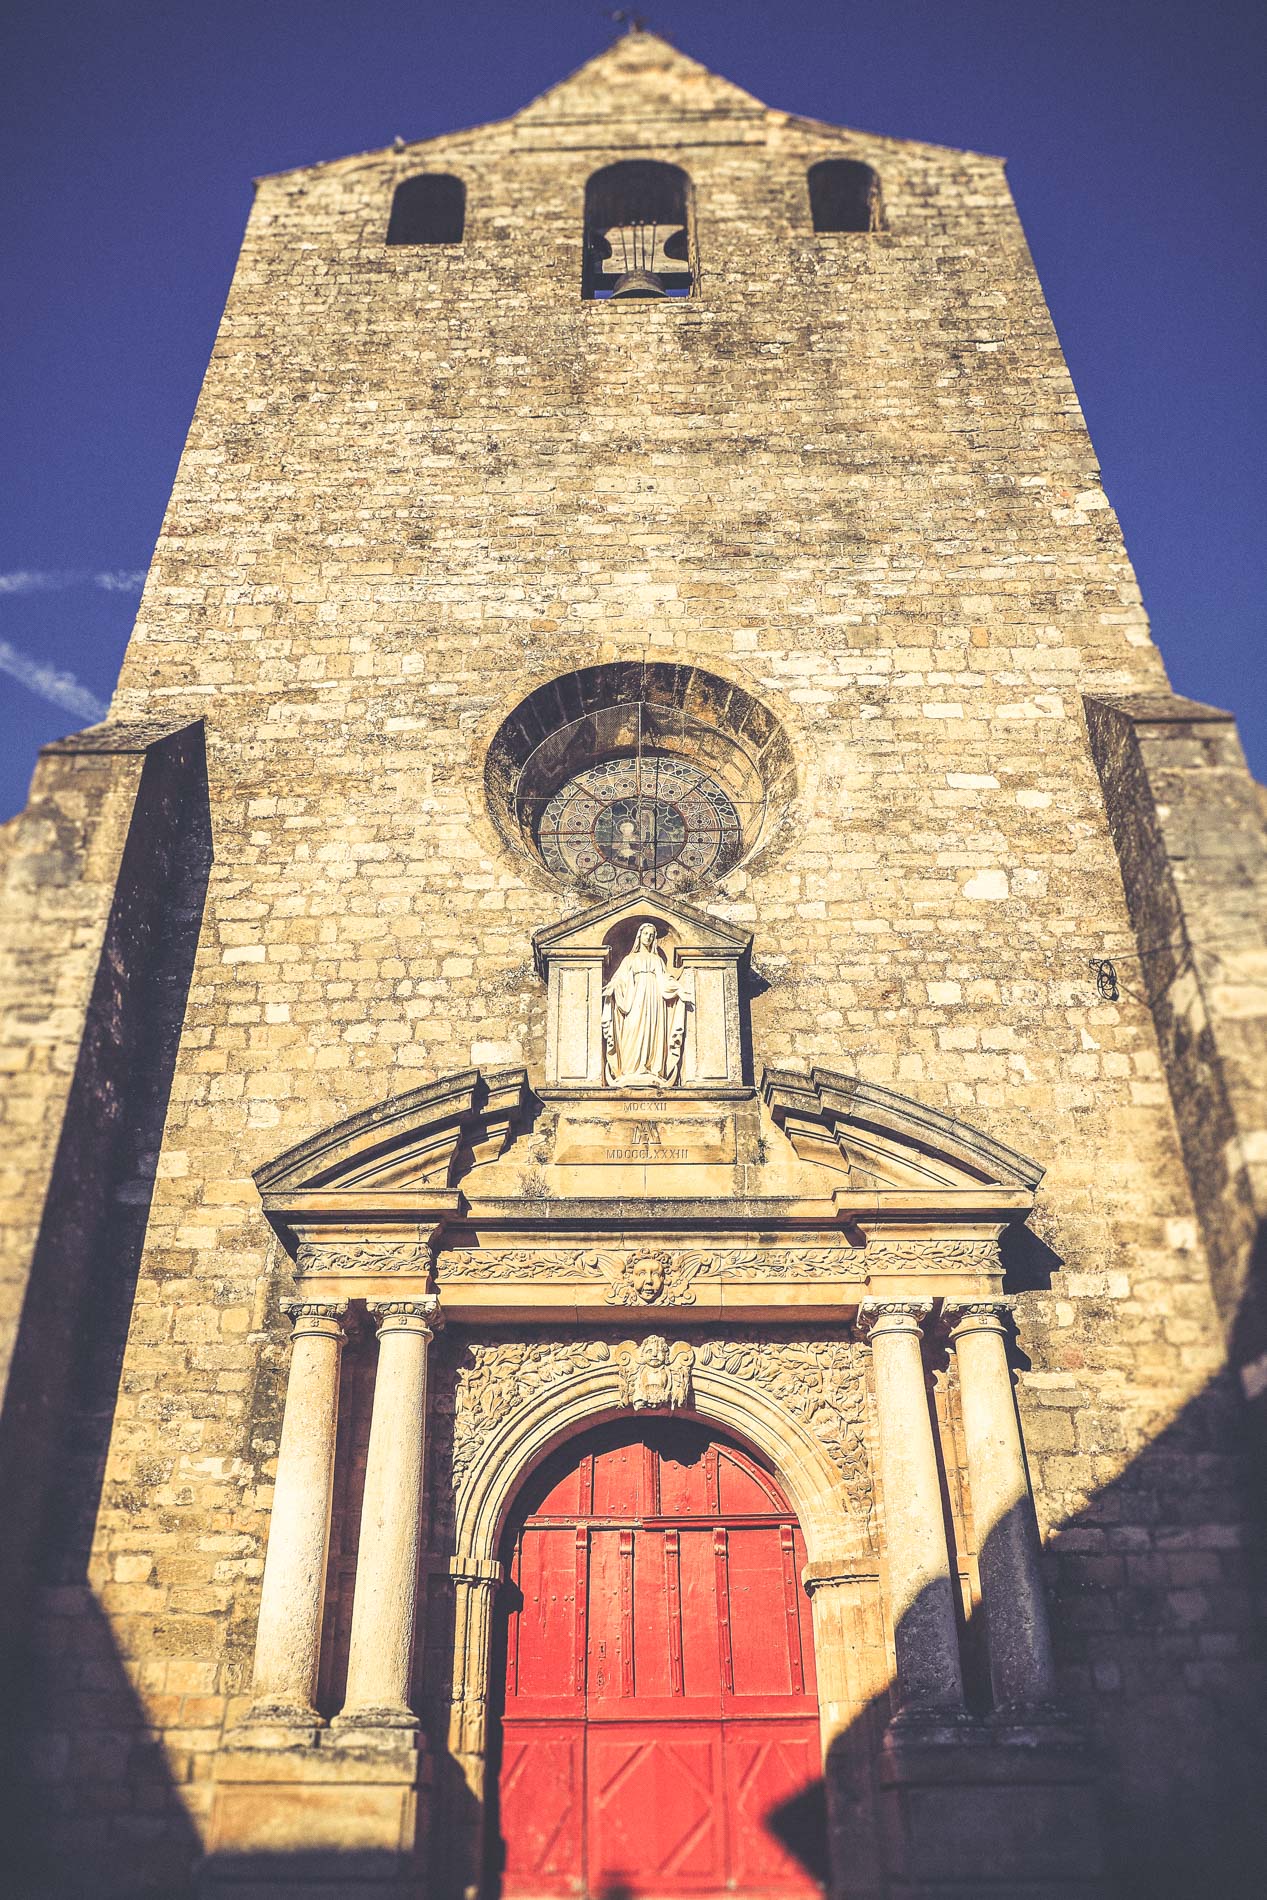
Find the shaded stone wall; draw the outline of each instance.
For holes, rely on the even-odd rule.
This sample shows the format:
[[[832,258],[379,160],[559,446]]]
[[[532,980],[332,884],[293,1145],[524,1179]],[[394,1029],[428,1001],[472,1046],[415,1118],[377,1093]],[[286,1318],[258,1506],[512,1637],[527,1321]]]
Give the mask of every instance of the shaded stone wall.
[[[1267,1393],[1267,1313],[1262,1282],[1267,1269],[1267,840],[1257,788],[1249,774],[1232,716],[1172,695],[1087,700],[1088,724],[1135,929],[1136,949],[1123,966],[1152,1007],[1193,1191],[1209,1255],[1215,1293],[1249,1399]]]
[[[1013,1260],[1024,1354],[1019,1393],[1058,1593],[1056,1638],[1067,1692],[1105,1741],[1124,1891],[1171,1892],[1189,1806],[1220,1816],[1221,1754],[1156,1741],[1234,1706],[1240,1760],[1252,1757],[1241,1693],[1253,1631],[1244,1473],[1220,1386],[1221,1332],[1147,997],[1098,998],[1093,963],[1132,941],[1132,921],[1081,707],[1084,692],[1165,692],[1165,677],[997,159],[836,130],[767,109],[642,35],[507,123],[262,182],[113,707],[116,720],[205,718],[216,856],[156,1177],[89,1578],[126,1680],[149,1715],[183,1814],[205,1814],[210,1759],[243,1704],[282,1400],[276,1302],[287,1265],[261,1216],[250,1170],[336,1118],[476,1061],[543,1063],[546,1004],[528,939],[570,902],[492,826],[481,783],[487,742],[522,696],[559,673],[613,659],[690,660],[741,684],[778,714],[794,745],[797,799],[767,848],[727,878],[709,908],[755,933],[754,1051],[759,1062],[846,1067],[962,1117],[1048,1166],[1031,1244]],[[627,307],[580,302],[583,184],[597,166],[643,152],[689,170],[701,277],[695,298]],[[66,1892],[74,1859],[133,1835],[141,1769],[91,1784],[65,1747],[97,1693],[88,1669],[71,1676],[41,1739]],[[467,184],[467,232],[460,248],[384,248],[393,184],[421,168],[456,172]],[[889,229],[876,235],[814,235],[805,171],[833,153],[865,159],[880,174]],[[44,1642],[64,1646],[66,1600],[51,1598]],[[177,1838],[160,1819],[148,1853]]]
[[[11,1875],[35,1881],[44,1848],[25,1784],[32,1767],[76,1792],[56,1798],[70,1825],[55,1852],[75,1838],[74,1810],[101,1806],[102,1781],[125,1829],[137,1804],[136,1787],[118,1799],[134,1743],[146,1732],[85,1579],[157,1159],[201,914],[210,852],[202,730],[102,726],[43,749],[28,808],[8,829],[0,966],[5,1286],[0,1456],[6,1475],[6,1530],[0,1550],[4,1774],[0,1816]],[[150,1742],[133,1764],[146,1788],[166,1788],[167,1773]],[[179,1811],[165,1829],[182,1868],[190,1856]]]
[[[202,737],[197,726],[173,732],[152,726],[96,729],[43,748],[27,808],[12,824],[5,862],[0,953],[0,1059],[5,1083],[0,1113],[4,1142],[0,1228],[0,1443],[5,1447],[12,1518],[0,1565],[0,1593],[10,1654],[42,1492],[42,1475],[57,1455],[77,1335],[90,1324],[114,1193],[127,1170],[123,1158],[144,1091],[136,1066],[156,1054],[146,1030],[157,996],[176,861],[206,805]]]
[[[103,947],[111,934],[119,959],[145,960],[158,892],[118,889],[127,844],[138,854],[157,847],[161,874],[162,833],[173,826],[174,784],[160,791],[155,784],[179,739],[154,723],[93,729],[42,749],[25,810],[3,828],[3,905],[0,909],[0,1059],[5,1079],[0,1119],[5,1135],[0,1231],[0,1393],[5,1389],[38,1230],[45,1212],[51,1172],[89,1020],[106,1045],[126,1040],[116,996],[101,991]],[[95,1065],[106,1071],[94,1086],[105,1089],[118,1062],[103,1053]],[[142,785],[152,752],[157,762]]]

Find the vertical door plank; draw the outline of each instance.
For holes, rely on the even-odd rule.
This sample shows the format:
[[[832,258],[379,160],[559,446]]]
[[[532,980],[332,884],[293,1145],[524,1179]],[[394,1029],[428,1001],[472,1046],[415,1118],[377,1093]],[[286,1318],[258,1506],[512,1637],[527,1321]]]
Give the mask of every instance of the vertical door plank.
[[[619,1531],[620,1649],[620,1684],[622,1697],[632,1699],[635,1692],[634,1653],[634,1533],[632,1529]]]
[[[716,1611],[719,1663],[721,1687],[724,1694],[733,1694],[735,1686],[731,1622],[728,1535],[726,1528],[718,1527],[713,1532],[713,1546],[715,1567]]]
[[[675,1529],[665,1533],[664,1542],[665,1586],[670,1683],[670,1694],[680,1697],[684,1693],[680,1550],[680,1535]]]
[[[791,1692],[796,1695],[804,1694],[804,1673],[802,1660],[799,1600],[801,1590],[796,1569],[794,1534],[791,1525],[784,1525],[779,1531],[785,1618],[785,1627]]]

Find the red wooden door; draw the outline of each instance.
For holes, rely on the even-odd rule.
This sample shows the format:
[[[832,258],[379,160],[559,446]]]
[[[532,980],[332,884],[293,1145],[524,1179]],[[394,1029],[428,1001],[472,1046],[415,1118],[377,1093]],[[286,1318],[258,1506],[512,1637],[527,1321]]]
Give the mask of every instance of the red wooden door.
[[[750,1456],[691,1421],[663,1419],[605,1428],[569,1445],[536,1476],[512,1539],[499,1802],[504,1895],[544,1900],[573,1895],[793,1895],[817,1891],[815,1881],[767,1825],[773,1812],[820,1776],[821,1758],[809,1606],[799,1576],[805,1560],[799,1525],[777,1483]]]

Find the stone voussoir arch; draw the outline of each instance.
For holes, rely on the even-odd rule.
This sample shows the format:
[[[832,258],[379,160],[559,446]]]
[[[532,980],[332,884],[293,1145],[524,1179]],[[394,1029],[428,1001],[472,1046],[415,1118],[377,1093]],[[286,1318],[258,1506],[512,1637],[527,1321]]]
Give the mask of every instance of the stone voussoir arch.
[[[752,1381],[703,1362],[697,1351],[691,1377],[691,1403],[680,1412],[730,1433],[768,1459],[798,1515],[810,1564],[820,1566],[869,1568],[867,1526],[850,1500],[842,1474],[819,1439],[777,1399]],[[455,1502],[454,1567],[462,1572],[496,1565],[505,1528],[523,1483],[558,1446],[585,1429],[630,1413],[622,1402],[619,1371],[614,1358],[584,1365],[519,1403],[484,1440],[461,1483]]]

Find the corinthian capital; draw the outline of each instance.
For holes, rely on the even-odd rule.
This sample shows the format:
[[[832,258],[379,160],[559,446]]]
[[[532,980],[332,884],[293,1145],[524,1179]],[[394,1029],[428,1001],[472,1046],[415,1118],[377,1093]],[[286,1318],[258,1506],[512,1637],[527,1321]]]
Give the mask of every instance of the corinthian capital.
[[[1004,1298],[990,1298],[947,1301],[943,1308],[943,1315],[951,1342],[955,1343],[967,1333],[982,1331],[1006,1336],[1011,1320],[1011,1303]]]
[[[406,1332],[420,1334],[431,1340],[443,1326],[444,1320],[438,1295],[421,1295],[413,1298],[395,1298],[371,1299],[367,1301],[367,1308],[377,1321],[380,1336],[387,1332]]]
[[[341,1322],[347,1310],[347,1301],[314,1300],[298,1297],[283,1300],[281,1311],[292,1320],[292,1339],[310,1336],[331,1338],[342,1344],[345,1338]]]
[[[933,1304],[931,1299],[864,1300],[854,1323],[855,1336],[865,1342],[887,1333],[902,1333],[919,1337],[923,1323],[932,1312]]]

